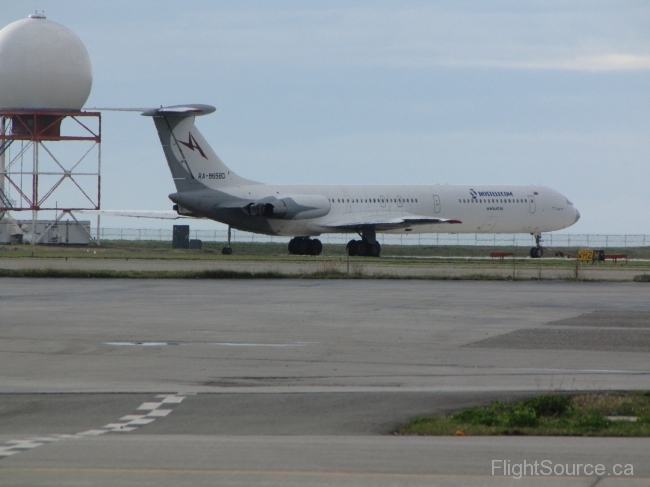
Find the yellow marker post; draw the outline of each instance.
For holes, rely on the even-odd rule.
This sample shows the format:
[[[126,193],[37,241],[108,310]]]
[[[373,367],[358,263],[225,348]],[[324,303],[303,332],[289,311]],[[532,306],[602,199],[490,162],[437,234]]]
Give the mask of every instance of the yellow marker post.
[[[591,249],[582,249],[578,250],[578,261],[585,262],[592,262],[594,257],[594,251]]]

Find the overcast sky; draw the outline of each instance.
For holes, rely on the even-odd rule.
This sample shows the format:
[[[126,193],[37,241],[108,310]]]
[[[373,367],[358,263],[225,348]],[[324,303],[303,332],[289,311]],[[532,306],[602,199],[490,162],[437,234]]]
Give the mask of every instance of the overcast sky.
[[[583,218],[568,233],[650,234],[650,1],[511,1],[287,2],[128,0],[92,1],[38,0],[38,10],[74,31],[87,46],[93,65],[94,84],[86,107],[140,107],[202,102],[218,107],[215,114],[197,119],[197,125],[227,165],[244,177],[270,183],[385,184],[539,184],[559,190],[575,203]],[[102,165],[102,209],[168,209],[174,188],[151,120],[133,113],[104,113],[103,122]],[[25,17],[35,9],[36,1],[0,0],[0,27]],[[104,224],[166,228],[170,222],[131,220],[125,223],[114,220]],[[214,228],[215,223],[193,223],[194,228]]]

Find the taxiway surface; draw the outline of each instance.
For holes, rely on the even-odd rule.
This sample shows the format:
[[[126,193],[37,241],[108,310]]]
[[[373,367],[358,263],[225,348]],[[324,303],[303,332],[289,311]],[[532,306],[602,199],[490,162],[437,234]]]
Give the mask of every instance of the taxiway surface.
[[[413,416],[556,390],[650,389],[650,287],[641,283],[382,281],[0,279],[0,484],[5,485],[167,485],[505,485],[516,480],[490,474],[492,459],[590,463],[634,464],[634,477],[606,476],[598,485],[646,485],[650,479],[649,439],[532,438],[413,438],[391,436],[394,427]],[[527,485],[592,485],[593,477],[537,477],[526,479]]]

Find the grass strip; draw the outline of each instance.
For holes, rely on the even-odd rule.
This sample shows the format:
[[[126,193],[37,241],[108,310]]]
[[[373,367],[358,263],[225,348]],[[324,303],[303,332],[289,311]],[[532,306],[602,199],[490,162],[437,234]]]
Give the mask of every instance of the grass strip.
[[[126,270],[92,270],[70,269],[0,269],[0,277],[41,278],[73,278],[132,279],[274,279],[290,277],[296,277],[272,271],[256,272],[225,270],[183,271],[148,271]]]
[[[139,240],[141,241],[102,241],[101,246],[93,244],[85,246],[47,245],[0,245],[0,257],[7,258],[38,257],[113,258],[165,258],[194,260],[222,258],[221,250],[226,243],[220,242],[203,242],[203,250],[184,250],[171,248],[171,242]],[[512,252],[517,259],[528,260],[529,247],[495,246],[457,246],[395,245],[385,244],[382,248],[382,255],[404,258],[412,257],[420,259],[428,257],[443,258],[487,258],[491,251]],[[265,257],[275,258],[280,257],[289,257],[286,243],[272,242],[234,242],[234,255],[224,258],[252,257],[256,258]],[[650,259],[650,246],[631,248],[608,248],[605,253],[620,254],[627,254],[629,259]],[[323,247],[323,257],[337,257],[346,256],[345,244],[326,244]],[[577,248],[554,249],[574,256],[577,252]],[[618,265],[632,265],[632,262],[619,261]],[[546,256],[553,256],[555,252],[548,250]],[[512,259],[506,258],[502,263],[506,265]],[[606,263],[614,265],[612,260]],[[571,258],[566,262],[574,262]]]
[[[645,437],[650,436],[650,391],[631,391],[629,392],[604,392],[573,394],[560,394],[546,395],[508,404],[497,401],[486,407],[473,407],[450,414],[444,414],[428,417],[418,417],[396,430],[394,434],[407,435],[456,436],[509,435],[553,436],[608,436]]]
[[[192,271],[178,271],[156,270],[149,271],[94,269],[89,270],[77,269],[54,269],[42,268],[20,269],[0,269],[0,277],[11,278],[87,278],[118,279],[339,279],[412,280],[495,281],[509,281],[513,280],[512,276],[506,276],[491,274],[474,273],[462,275],[405,275],[385,273],[368,274],[358,271],[353,271],[349,273],[329,268],[322,269],[311,272],[287,273],[276,271],[268,271],[254,272],[223,269]],[[513,279],[519,281],[536,281],[537,277],[524,277]]]

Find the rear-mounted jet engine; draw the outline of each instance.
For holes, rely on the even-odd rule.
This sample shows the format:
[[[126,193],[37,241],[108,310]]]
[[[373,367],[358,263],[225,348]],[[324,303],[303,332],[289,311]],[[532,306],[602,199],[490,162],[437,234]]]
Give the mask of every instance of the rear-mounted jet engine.
[[[267,218],[293,220],[311,219],[324,216],[329,213],[331,205],[329,199],[323,196],[317,195],[291,195],[267,202],[258,202],[250,203],[243,207],[244,212],[252,216],[257,216]]]

